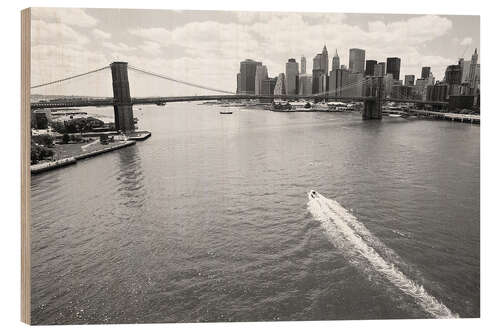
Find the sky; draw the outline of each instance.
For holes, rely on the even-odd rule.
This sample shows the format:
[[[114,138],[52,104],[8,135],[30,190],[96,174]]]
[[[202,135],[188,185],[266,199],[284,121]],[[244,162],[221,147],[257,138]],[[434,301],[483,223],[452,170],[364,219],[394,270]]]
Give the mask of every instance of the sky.
[[[348,65],[348,53],[350,48],[366,49],[366,58],[384,62],[387,57],[401,57],[401,80],[406,73],[420,77],[421,66],[430,66],[436,79],[442,79],[446,66],[457,63],[460,57],[469,60],[476,47],[480,53],[480,16],[322,13],[199,11],[43,8],[34,8],[32,12],[32,85],[43,83],[82,73],[109,65],[112,61],[124,61],[133,66],[174,78],[223,90],[235,91],[240,61],[248,58],[264,62],[271,77],[285,71],[285,64],[290,57],[299,61],[303,54],[307,60],[307,72],[312,73],[312,59],[326,44],[331,67],[331,58],[337,49],[341,64]],[[33,94],[66,94],[96,96],[112,96],[111,76],[108,70],[49,87],[32,89]],[[211,92],[151,77],[129,70],[130,89],[132,97],[207,94]]]

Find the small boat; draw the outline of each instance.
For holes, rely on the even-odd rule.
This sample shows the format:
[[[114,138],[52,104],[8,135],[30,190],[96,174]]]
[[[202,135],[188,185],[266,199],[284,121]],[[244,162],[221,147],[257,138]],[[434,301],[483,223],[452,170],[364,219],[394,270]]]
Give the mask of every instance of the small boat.
[[[220,114],[233,114],[233,111],[220,111]]]

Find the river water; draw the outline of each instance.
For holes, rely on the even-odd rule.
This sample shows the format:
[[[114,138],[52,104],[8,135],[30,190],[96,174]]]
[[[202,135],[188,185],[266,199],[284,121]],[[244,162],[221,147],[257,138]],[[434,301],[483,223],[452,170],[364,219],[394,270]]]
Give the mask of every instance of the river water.
[[[455,122],[385,118],[381,121],[362,121],[359,113],[278,113],[234,108],[233,115],[219,115],[220,107],[188,103],[135,107],[140,127],[153,133],[147,141],[67,167],[32,177],[32,322],[38,324],[164,322],[357,319],[390,318],[479,317],[480,145],[480,126]],[[112,108],[89,108],[87,112],[112,117]],[[306,193],[315,189],[322,198],[314,199]]]

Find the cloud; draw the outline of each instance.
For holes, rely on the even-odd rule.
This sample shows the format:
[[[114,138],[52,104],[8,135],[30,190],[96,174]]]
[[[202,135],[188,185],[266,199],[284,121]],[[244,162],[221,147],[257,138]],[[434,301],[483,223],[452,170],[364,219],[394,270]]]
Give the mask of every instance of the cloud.
[[[76,8],[32,8],[32,17],[35,19],[40,19],[48,21],[53,21],[57,23],[63,23],[68,25],[86,28],[95,26],[98,22],[95,18],[87,14],[84,9]]]
[[[122,42],[117,43],[113,43],[108,41],[104,41],[102,44],[104,47],[110,49],[111,51],[118,52],[130,52],[136,49],[135,47],[131,47],[128,45]]]
[[[93,36],[98,39],[102,40],[109,39],[111,36],[111,34],[103,31],[99,29],[95,28],[92,31]]]
[[[446,66],[457,61],[430,51],[435,40],[450,33],[453,25],[449,18],[434,15],[410,16],[391,21],[374,20],[361,25],[354,23],[341,14],[245,12],[236,14],[234,22],[205,21],[191,22],[171,28],[162,26],[150,27],[139,26],[128,30],[127,34],[117,41],[106,38],[109,34],[96,28],[88,31],[87,36],[102,37],[96,49],[103,54],[90,69],[115,60],[127,61],[133,65],[194,83],[211,85],[220,89],[234,91],[236,87],[236,74],[239,70],[239,61],[250,57],[267,65],[271,77],[284,71],[286,60],[294,56],[298,60],[302,54],[307,58],[308,72],[311,72],[312,58],[327,44],[331,57],[337,47],[342,64],[348,64],[348,48],[355,47],[366,49],[366,58],[382,61],[391,56],[400,57],[402,62],[401,74],[419,74],[422,66],[431,66],[437,79],[441,77]],[[162,81],[152,84],[144,75],[133,78],[130,73],[135,94],[144,96],[168,92],[170,95],[185,94],[192,89]],[[74,29],[68,26],[64,34],[66,39],[76,43],[83,40]],[[56,29],[51,30],[46,35],[54,34]]]
[[[79,47],[89,42],[89,38],[83,34],[78,32],[68,25],[61,23],[48,23],[42,20],[32,20],[32,26],[31,30],[32,34],[32,43],[35,45],[42,44],[59,45],[63,45],[67,47]]]
[[[471,45],[473,40],[471,37],[467,37],[463,39],[460,43],[460,45],[464,46]]]

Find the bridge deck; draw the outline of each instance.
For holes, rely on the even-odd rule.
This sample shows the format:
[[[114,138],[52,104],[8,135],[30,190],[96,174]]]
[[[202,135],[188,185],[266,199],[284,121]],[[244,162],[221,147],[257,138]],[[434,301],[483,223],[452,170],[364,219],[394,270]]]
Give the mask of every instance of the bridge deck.
[[[156,104],[179,102],[200,101],[223,100],[235,100],[258,99],[274,99],[289,100],[304,99],[308,100],[325,98],[330,101],[362,102],[370,100],[375,100],[375,97],[343,97],[327,95],[290,96],[288,95],[205,95],[201,96],[187,96],[165,97],[132,98],[131,103],[135,105]],[[112,106],[116,104],[113,98],[105,98],[101,99],[91,99],[85,100],[81,99],[75,100],[68,99],[59,101],[37,102],[31,103],[31,109],[51,108],[74,107],[105,106]],[[387,98],[382,101],[387,102],[391,101],[396,102],[447,106],[448,102],[410,100]]]

